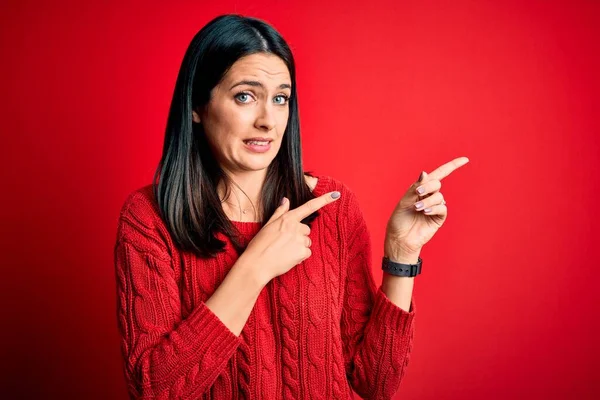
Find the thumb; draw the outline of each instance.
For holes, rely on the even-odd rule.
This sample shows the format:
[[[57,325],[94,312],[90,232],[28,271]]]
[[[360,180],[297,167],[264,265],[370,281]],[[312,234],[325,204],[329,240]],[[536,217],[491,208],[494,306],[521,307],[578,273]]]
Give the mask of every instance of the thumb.
[[[285,197],[283,197],[282,202],[282,203],[275,211],[269,220],[268,220],[266,225],[270,224],[272,222],[280,217],[286,212],[289,210],[289,204],[290,204],[289,200]]]
[[[422,185],[427,179],[428,178],[428,174],[424,171],[423,171],[420,177],[420,180],[415,183],[415,189]],[[431,195],[424,195],[416,193],[415,192],[416,198],[421,198],[428,197]]]
[[[418,180],[416,181],[414,185],[417,186],[419,186],[424,180],[427,175],[428,174],[424,171],[422,171],[419,176]]]
[[[416,191],[417,188],[422,185],[428,175],[425,171],[422,171],[419,176],[417,180],[412,185],[406,193],[405,197],[409,202],[413,202],[418,200],[420,196]]]

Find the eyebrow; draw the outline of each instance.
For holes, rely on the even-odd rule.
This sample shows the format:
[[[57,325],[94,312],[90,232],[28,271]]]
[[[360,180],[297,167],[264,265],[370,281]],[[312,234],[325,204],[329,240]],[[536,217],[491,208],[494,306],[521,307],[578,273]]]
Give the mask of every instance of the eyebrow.
[[[264,89],[264,85],[261,82],[257,81],[243,80],[231,86],[230,90],[237,86],[243,85],[247,85],[251,86],[260,87]],[[291,89],[291,85],[287,84],[282,84],[277,88],[282,89],[287,89],[285,88]]]

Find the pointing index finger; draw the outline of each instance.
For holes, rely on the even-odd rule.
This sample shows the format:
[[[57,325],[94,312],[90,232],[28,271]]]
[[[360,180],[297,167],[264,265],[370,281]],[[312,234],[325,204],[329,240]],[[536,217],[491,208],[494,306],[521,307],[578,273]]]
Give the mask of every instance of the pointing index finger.
[[[459,157],[447,163],[442,165],[433,171],[429,175],[428,173],[428,178],[434,179],[441,180],[449,175],[455,170],[460,167],[468,163],[469,159],[466,157]]]
[[[300,206],[286,213],[299,222],[313,213],[326,205],[331,203],[335,201],[340,197],[340,193],[336,191],[337,192],[330,192],[322,195],[316,198],[312,199]]]

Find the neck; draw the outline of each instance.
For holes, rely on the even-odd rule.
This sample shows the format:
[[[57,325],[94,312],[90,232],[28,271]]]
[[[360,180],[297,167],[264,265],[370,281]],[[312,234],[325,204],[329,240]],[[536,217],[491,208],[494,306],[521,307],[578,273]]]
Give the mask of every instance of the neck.
[[[225,181],[221,180],[217,187],[217,193],[222,201],[223,208],[230,218],[236,220],[260,220],[260,194],[266,178],[267,168],[259,171],[246,171],[233,173],[226,171],[233,182],[227,189]],[[240,210],[247,210],[243,217],[240,214]],[[227,190],[229,188],[230,195],[225,198]]]

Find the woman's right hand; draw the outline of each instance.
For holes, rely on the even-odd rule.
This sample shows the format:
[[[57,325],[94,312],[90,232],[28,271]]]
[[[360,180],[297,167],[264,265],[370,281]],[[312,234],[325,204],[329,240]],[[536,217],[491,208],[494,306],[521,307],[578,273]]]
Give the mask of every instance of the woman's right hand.
[[[274,278],[285,273],[298,264],[310,257],[312,253],[310,249],[311,241],[309,237],[311,229],[300,221],[326,205],[335,201],[339,198],[339,192],[329,192],[309,201],[293,210],[289,211],[289,200],[285,197],[283,203],[277,208],[272,216],[251,241],[240,257],[245,264],[253,267],[259,275],[259,279],[265,284]],[[332,195],[338,195],[336,199]]]

